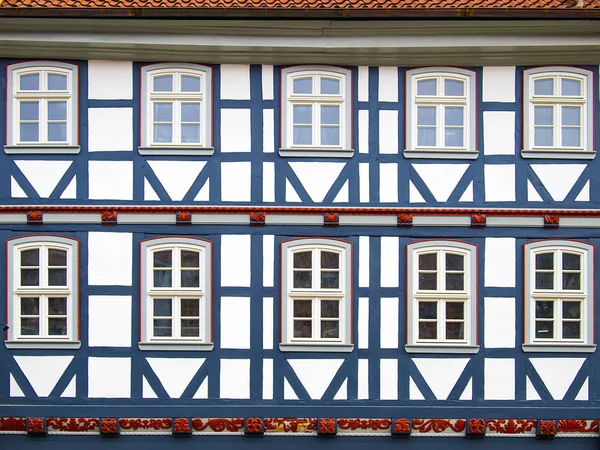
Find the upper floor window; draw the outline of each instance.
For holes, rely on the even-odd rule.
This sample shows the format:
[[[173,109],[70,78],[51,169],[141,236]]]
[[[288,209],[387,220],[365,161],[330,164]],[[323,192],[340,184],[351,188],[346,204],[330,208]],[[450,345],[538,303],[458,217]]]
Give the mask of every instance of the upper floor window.
[[[197,350],[211,350],[213,346],[211,332],[211,242],[193,238],[158,238],[142,242],[142,271],[141,275],[142,309],[142,333],[140,347],[144,349],[186,350],[190,348]]]
[[[526,296],[525,321],[525,342],[522,348],[526,351],[591,351],[595,350],[594,339],[594,310],[593,299],[594,287],[593,246],[586,243],[571,241],[548,240],[525,244],[525,290]]]
[[[353,155],[351,136],[351,74],[350,70],[334,67],[302,66],[282,69],[282,117],[281,132],[282,140],[280,154],[290,156],[315,156],[348,157]]]
[[[77,66],[65,63],[45,61],[13,64],[8,67],[7,144],[4,149],[8,153],[76,153],[80,150],[77,145],[78,133]]]
[[[593,115],[592,72],[585,69],[561,67],[547,67],[525,70],[524,75],[524,96],[525,100],[524,123],[524,144],[523,157],[576,157],[594,157],[592,140],[593,132],[592,119]]]
[[[142,72],[142,143],[139,153],[172,155],[193,154],[213,154],[211,125],[212,115],[212,71],[210,67],[191,64],[157,64],[143,67]]]
[[[351,244],[346,242],[332,239],[298,239],[282,243],[282,337],[281,350],[294,351],[351,351],[353,347],[351,343],[351,264],[350,260]]]
[[[7,279],[8,287],[7,305],[9,325],[7,347],[45,348],[49,346],[61,348],[79,348],[78,335],[78,240],[55,236],[33,236],[13,239],[8,241],[8,275]]]
[[[428,241],[410,244],[407,251],[408,263],[407,297],[408,307],[408,342],[406,346],[406,352],[457,352],[472,353],[477,352],[477,290],[476,267],[477,247],[472,244],[454,241]]]
[[[406,119],[407,146],[405,157],[436,158],[473,158],[477,157],[476,144],[476,115],[475,72],[468,70],[452,68],[426,68],[407,71]]]

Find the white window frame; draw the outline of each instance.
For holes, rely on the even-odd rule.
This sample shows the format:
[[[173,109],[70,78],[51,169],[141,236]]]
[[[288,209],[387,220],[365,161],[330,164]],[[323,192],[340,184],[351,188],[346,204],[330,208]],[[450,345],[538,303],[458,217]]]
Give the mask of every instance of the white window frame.
[[[524,342],[522,347],[524,352],[594,352],[596,347],[594,335],[595,321],[594,305],[595,301],[594,276],[595,247],[590,243],[568,240],[543,240],[525,243],[524,291],[525,295],[525,331]],[[582,332],[581,339],[563,339],[557,338],[557,332],[562,322],[562,314],[561,301],[570,299],[582,301],[581,314]],[[535,299],[554,301],[554,339],[535,338]],[[581,290],[563,290],[561,278],[562,270],[562,260],[560,256],[563,252],[581,254]],[[554,253],[554,290],[536,290],[535,285],[535,256],[540,253]]]
[[[478,250],[476,245],[471,243],[451,240],[434,240],[410,243],[407,247],[407,342],[405,349],[408,353],[477,353],[479,349],[477,334],[477,256]],[[464,340],[449,340],[445,339],[431,340],[422,340],[418,339],[419,323],[419,311],[418,304],[419,300],[437,301],[437,321],[444,326],[438,328],[438,336],[443,334],[445,319],[443,305],[448,301],[464,301]],[[445,259],[439,257],[448,253],[464,255],[464,290],[460,291],[438,289],[438,290],[418,290],[419,274],[419,255],[427,253],[437,253],[437,287],[445,286],[445,267],[440,262]]]
[[[138,152],[143,155],[210,155],[214,154],[212,128],[212,93],[213,87],[212,68],[208,66],[195,64],[164,64],[145,65],[141,71],[141,95],[142,99],[141,112],[141,145]],[[200,143],[183,143],[176,139],[180,132],[181,124],[179,108],[173,106],[173,143],[153,143],[153,103],[157,100],[172,102],[176,105],[187,101],[194,102],[200,102]],[[183,74],[201,78],[200,93],[177,92],[178,82]],[[172,75],[174,82],[174,92],[167,92],[153,93],[152,89],[154,76]]]
[[[477,138],[476,72],[471,70],[447,67],[433,67],[408,70],[406,75],[407,79],[406,88],[406,143],[407,147],[404,151],[404,157],[409,158],[464,159],[475,159],[479,155],[476,148]],[[463,147],[448,147],[444,145],[444,106],[461,106],[465,109],[464,122]],[[421,147],[417,145],[417,106],[437,106],[436,123],[436,141],[438,145],[434,147]],[[417,82],[426,79],[436,79],[438,92],[442,88],[444,79],[452,79],[464,82],[464,96],[460,97],[438,96],[417,96]]]
[[[351,258],[352,246],[350,242],[334,239],[314,238],[302,238],[281,242],[281,291],[282,323],[280,351],[340,352],[351,352],[353,348],[351,333],[352,305]],[[294,298],[299,298],[313,301],[313,335],[315,331],[315,324],[321,317],[315,314],[316,304],[322,299],[339,299],[340,303],[339,313],[340,331],[338,339],[324,339],[319,337],[302,339],[293,337],[293,302]],[[317,256],[321,250],[340,254],[339,263],[339,289],[316,288],[315,280],[320,278],[320,261]],[[301,290],[293,288],[293,253],[308,251],[313,251],[312,289]]]
[[[352,146],[352,74],[350,70],[338,67],[324,66],[294,66],[281,69],[281,147],[279,151],[281,156],[296,157],[352,157],[354,153]],[[313,104],[313,145],[309,146],[293,144],[293,104]],[[319,105],[340,105],[340,145],[332,146],[318,144],[320,133],[320,110]],[[298,94],[293,94],[293,79],[311,77],[313,81],[313,87],[317,87],[320,77],[334,78],[340,80],[340,95]]]
[[[75,238],[47,235],[37,235],[13,238],[7,241],[7,308],[9,327],[5,344],[7,348],[45,349],[49,348],[66,349],[75,349],[80,347],[79,334],[79,241]],[[51,336],[47,334],[47,324],[48,316],[47,303],[48,297],[67,297],[67,334],[63,336]],[[39,298],[40,335],[35,336],[21,335],[20,297],[35,296]],[[67,286],[48,286],[47,282],[48,264],[47,257],[48,249],[59,249],[67,252]],[[36,249],[40,249],[39,286],[21,286],[20,281],[20,251]]]
[[[6,154],[77,154],[80,150],[78,143],[79,132],[78,121],[79,108],[78,95],[78,66],[71,64],[53,61],[32,61],[12,64],[7,67],[7,140],[4,149]],[[39,113],[39,141],[20,141],[19,101],[28,100],[40,102]],[[67,140],[63,142],[52,142],[47,139],[48,120],[47,115],[47,103],[52,100],[63,101],[67,102],[66,123],[66,132]],[[40,73],[40,91],[21,91],[19,80],[20,75]],[[47,73],[53,73],[67,76],[67,89],[63,91],[51,91],[47,90]]]
[[[213,349],[211,320],[212,308],[212,242],[203,239],[188,237],[163,237],[147,239],[141,242],[141,340],[138,347],[142,350],[186,350],[209,351]],[[177,329],[181,319],[179,312],[180,299],[185,297],[192,298],[200,297],[200,336],[191,338],[181,337],[153,337],[153,298],[173,298],[172,309],[173,328]],[[153,253],[159,251],[172,250],[175,257],[182,249],[200,252],[200,286],[196,288],[182,288],[176,286],[178,259],[173,257],[173,288],[153,288]]]
[[[590,70],[572,67],[543,67],[525,70],[523,75],[524,97],[523,132],[524,140],[522,154],[523,158],[582,159],[593,159],[596,153],[593,148],[593,105],[594,101],[593,92],[593,72]],[[581,126],[581,147],[566,147],[562,146],[561,128],[562,130],[561,106],[579,105],[582,109]],[[554,145],[550,147],[534,147],[534,107],[541,105],[554,106],[553,124],[554,132],[553,137]],[[574,79],[581,82],[582,95],[578,97],[572,96],[534,96],[534,80],[552,78],[554,82],[554,89],[556,93],[560,87],[559,79],[566,78]]]

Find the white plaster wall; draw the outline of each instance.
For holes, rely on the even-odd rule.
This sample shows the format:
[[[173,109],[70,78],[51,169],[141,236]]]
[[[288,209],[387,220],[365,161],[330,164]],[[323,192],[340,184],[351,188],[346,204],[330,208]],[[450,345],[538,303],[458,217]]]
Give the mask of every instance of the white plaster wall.
[[[88,108],[88,149],[90,152],[113,151],[133,151],[133,109],[129,107],[122,107],[118,108]]]
[[[250,287],[251,270],[250,263],[250,251],[251,241],[249,235],[221,235],[221,286],[229,286]]]
[[[358,69],[358,101],[369,101],[369,67],[365,66],[360,66]]]
[[[379,80],[378,93],[379,101],[394,102],[398,101],[398,67],[379,67]]]
[[[380,163],[380,202],[389,202],[394,203],[398,202],[398,165],[395,163]]]
[[[220,359],[220,398],[225,399],[250,399],[250,359]]]
[[[515,166],[511,164],[486,164],[484,168],[485,184],[485,202],[500,201],[515,201]]]
[[[274,110],[270,109],[264,109],[263,112],[263,151],[266,153],[272,153],[275,151],[274,134]]]
[[[221,297],[220,326],[221,324],[221,348],[240,349],[250,349],[250,297]]]
[[[274,162],[263,162],[263,201],[266,202],[275,202],[275,166]]]
[[[381,277],[381,287],[398,287],[399,279],[399,237],[381,237],[381,265],[380,269]]]
[[[515,102],[515,66],[485,66],[483,69],[483,102]]]
[[[516,269],[516,242],[515,238],[485,238],[485,259],[484,274],[486,287],[515,287]]]
[[[40,397],[48,397],[52,392],[59,380],[73,360],[73,356],[47,356],[49,355],[39,356],[19,355],[14,357],[15,361],[31,385],[35,392]],[[18,395],[20,389],[15,391]]]
[[[244,162],[227,162],[221,163],[221,197],[222,201],[251,201],[251,163],[243,161]]]
[[[272,287],[274,279],[274,260],[275,256],[274,249],[274,235],[263,235],[263,287]]]
[[[358,149],[359,153],[364,154],[369,154],[369,110],[358,110]]]
[[[484,363],[484,400],[515,400],[515,360],[507,358],[485,358]]]
[[[90,357],[88,360],[88,398],[127,398],[131,397],[131,359],[119,357]]]
[[[132,339],[131,324],[132,326],[132,300],[131,296],[90,295],[88,298],[88,345],[91,347],[131,347]]]
[[[132,280],[132,233],[104,232],[90,232],[88,235],[88,284],[92,285],[123,286],[131,286]]]
[[[273,326],[274,328],[274,318],[273,307],[274,301],[273,297],[264,297],[263,300],[263,349],[273,349],[274,335]]]
[[[360,297],[358,300],[358,347],[360,349],[367,349],[369,346],[369,301],[370,301],[368,297]]]
[[[494,298],[486,297],[484,300],[484,342],[486,348],[514,348],[516,341],[516,321],[515,298]]]
[[[273,100],[273,81],[274,69],[273,65],[262,65],[262,91],[264,100]]]
[[[381,298],[380,309],[380,347],[385,349],[389,348],[390,349],[398,348],[399,322],[399,300],[397,297],[393,298],[385,298]]]
[[[170,398],[180,398],[191,381],[201,367],[205,363],[205,358],[146,358],[148,363],[160,381]]]
[[[234,64],[220,64],[221,78],[221,99],[242,100],[246,100],[250,99],[250,65]]]
[[[398,154],[399,149],[398,136],[398,111],[390,110],[383,110],[379,112],[379,150],[380,154]]]
[[[380,400],[398,400],[398,359],[380,359]]]
[[[484,111],[483,116],[484,146],[484,155],[515,155],[515,113],[507,111]]]
[[[225,153],[230,152],[251,152],[251,132],[250,109],[221,109],[221,151]]]
[[[359,287],[369,287],[370,273],[370,236],[359,236]]]
[[[88,99],[110,100],[115,99],[132,99],[133,86],[132,61],[118,61],[90,60],[88,63]]]
[[[89,169],[88,181],[89,185],[89,199],[112,200],[133,200],[133,161],[89,161],[88,165]]]
[[[357,399],[361,400],[364,399],[369,399],[369,372],[368,368],[369,362],[367,359],[358,359],[358,372],[357,376],[358,380],[358,386]]]
[[[15,164],[26,178],[41,198],[49,198],[56,187],[63,177],[66,172],[73,163],[69,161],[35,160],[15,160]],[[26,198],[26,195],[13,177],[11,177],[11,184],[18,187],[13,197],[17,197]]]
[[[263,400],[273,400],[273,359],[263,359]]]
[[[368,203],[370,200],[369,170],[369,163],[359,163],[359,188],[360,190],[359,195],[359,199],[361,203]]]

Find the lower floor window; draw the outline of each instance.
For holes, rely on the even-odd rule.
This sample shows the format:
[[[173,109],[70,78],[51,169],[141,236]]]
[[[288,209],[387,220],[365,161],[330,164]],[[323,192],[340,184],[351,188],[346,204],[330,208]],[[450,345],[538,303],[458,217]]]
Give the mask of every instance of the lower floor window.
[[[546,299],[535,299],[535,335],[536,339],[571,339],[580,340],[582,337],[582,300]]]
[[[29,296],[27,297],[20,297],[20,327],[22,336],[36,337],[68,336],[67,309],[68,297]]]
[[[340,299],[326,299],[317,298],[313,299],[293,299],[293,318],[294,338],[307,339],[319,338],[325,340],[332,339],[337,341],[340,337]]]
[[[448,301],[444,300],[432,301],[428,300],[426,301],[419,301],[419,326],[418,337],[420,341],[435,340],[435,341],[442,340],[465,341],[465,301]]]
[[[153,298],[153,336],[158,338],[162,337],[191,338],[199,338],[201,334],[200,322],[201,298],[187,298],[176,297],[172,298]]]

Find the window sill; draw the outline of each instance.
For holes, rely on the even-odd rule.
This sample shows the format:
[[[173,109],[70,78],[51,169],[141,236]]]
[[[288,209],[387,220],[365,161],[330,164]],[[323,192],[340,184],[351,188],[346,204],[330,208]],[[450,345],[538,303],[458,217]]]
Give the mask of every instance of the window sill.
[[[78,349],[82,346],[80,341],[52,340],[9,340],[4,342],[7,349]]]
[[[33,145],[24,145],[4,146],[4,152],[7,154],[80,154],[80,146],[76,145]]]
[[[456,354],[460,353],[465,354],[473,354],[478,353],[479,349],[479,345],[454,345],[432,344],[420,344],[416,345],[405,345],[405,351],[408,353],[424,353],[428,354],[435,353],[441,353]]]
[[[179,341],[166,341],[164,342],[142,342],[138,343],[139,350],[176,351],[212,351],[215,343],[201,342]]]
[[[417,158],[426,159],[477,159],[479,153],[478,151],[466,150],[440,149],[404,149],[404,157],[408,159],[413,159]]]
[[[337,158],[352,158],[354,154],[354,149],[327,149],[325,148],[321,149],[317,147],[308,147],[304,148],[279,148],[279,155],[283,157],[314,157]]]
[[[352,352],[354,348],[354,344],[328,343],[306,343],[283,343],[279,345],[280,351],[285,352],[317,352],[348,353]]]
[[[527,159],[564,159],[587,160],[594,160],[596,156],[596,151],[589,151],[561,149],[557,149],[535,150],[529,149],[527,150],[522,150],[521,153],[522,158]]]
[[[523,352],[536,352],[551,353],[560,352],[585,353],[593,353],[596,349],[596,345],[592,344],[567,344],[555,343],[539,344],[522,344],[522,348]]]
[[[187,155],[196,156],[210,156],[214,154],[214,147],[188,146],[168,146],[162,147],[154,146],[152,147],[138,147],[139,154],[150,156],[155,155],[178,156],[183,156]]]

